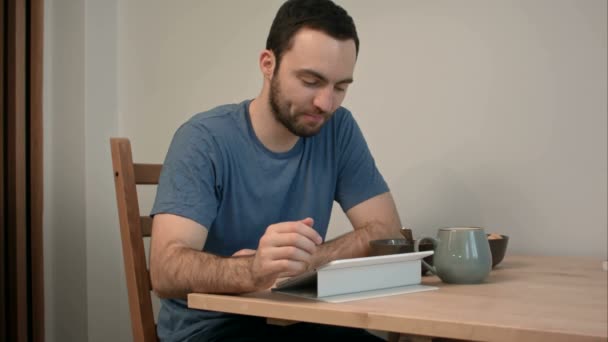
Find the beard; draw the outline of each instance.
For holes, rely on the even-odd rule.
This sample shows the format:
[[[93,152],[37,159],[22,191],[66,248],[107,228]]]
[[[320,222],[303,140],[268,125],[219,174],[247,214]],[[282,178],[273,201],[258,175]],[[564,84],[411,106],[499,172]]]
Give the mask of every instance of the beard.
[[[314,136],[314,135],[318,134],[324,122],[316,126],[310,126],[303,123],[299,123],[298,120],[300,116],[305,115],[304,113],[295,113],[291,116],[289,110],[290,104],[289,100],[286,99],[281,90],[280,83],[278,77],[272,77],[270,88],[269,103],[274,117],[279,122],[293,134],[297,136],[305,138]],[[324,121],[327,120],[327,113],[319,113],[324,116]]]

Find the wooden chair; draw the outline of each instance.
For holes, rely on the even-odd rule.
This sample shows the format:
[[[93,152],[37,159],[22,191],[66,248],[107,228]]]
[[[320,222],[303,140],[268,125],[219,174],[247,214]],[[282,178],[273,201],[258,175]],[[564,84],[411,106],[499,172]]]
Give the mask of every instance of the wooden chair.
[[[125,138],[111,138],[110,141],[117,203],[120,225],[120,230],[127,286],[132,329],[134,341],[143,342],[158,341],[151,298],[151,285],[149,273],[147,266],[143,238],[151,236],[152,219],[148,216],[140,216],[136,184],[157,184],[163,164],[143,164],[133,163],[130,141]]]

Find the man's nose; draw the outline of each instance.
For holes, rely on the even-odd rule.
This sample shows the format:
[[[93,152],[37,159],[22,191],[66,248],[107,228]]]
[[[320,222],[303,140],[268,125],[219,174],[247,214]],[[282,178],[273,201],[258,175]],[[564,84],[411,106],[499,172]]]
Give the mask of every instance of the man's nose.
[[[320,111],[324,113],[331,113],[334,105],[334,90],[330,87],[325,87],[318,90],[315,96],[313,103]]]

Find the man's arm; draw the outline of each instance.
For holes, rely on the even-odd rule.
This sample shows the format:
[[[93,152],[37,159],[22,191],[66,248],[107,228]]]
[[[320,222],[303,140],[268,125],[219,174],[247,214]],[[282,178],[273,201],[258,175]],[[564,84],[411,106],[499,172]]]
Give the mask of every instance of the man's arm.
[[[394,201],[389,191],[371,198],[349,209],[346,214],[355,230],[335,239],[318,246],[317,251],[313,257],[313,261],[308,268],[314,268],[333,260],[357,257],[368,256],[370,252],[369,241],[377,239],[381,239],[400,238],[401,222]]]
[[[269,288],[280,274],[294,275],[303,272],[311,262],[312,256],[316,251],[316,245],[321,243],[321,237],[311,228],[312,218],[296,222],[285,222],[269,226],[261,238],[255,255],[236,257],[223,257],[201,252],[207,237],[207,229],[193,220],[170,214],[158,214],[154,216],[150,255],[150,274],[152,287],[160,298],[185,298],[189,292],[216,293],[243,293]]]

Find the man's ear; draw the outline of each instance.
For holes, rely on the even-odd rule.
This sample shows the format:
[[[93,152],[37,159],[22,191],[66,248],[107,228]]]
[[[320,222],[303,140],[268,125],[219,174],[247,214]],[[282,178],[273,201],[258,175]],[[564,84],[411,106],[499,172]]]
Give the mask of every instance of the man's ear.
[[[264,50],[260,55],[259,61],[260,69],[265,79],[269,80],[272,78],[276,64],[276,60],[275,56],[273,52],[269,50]]]

